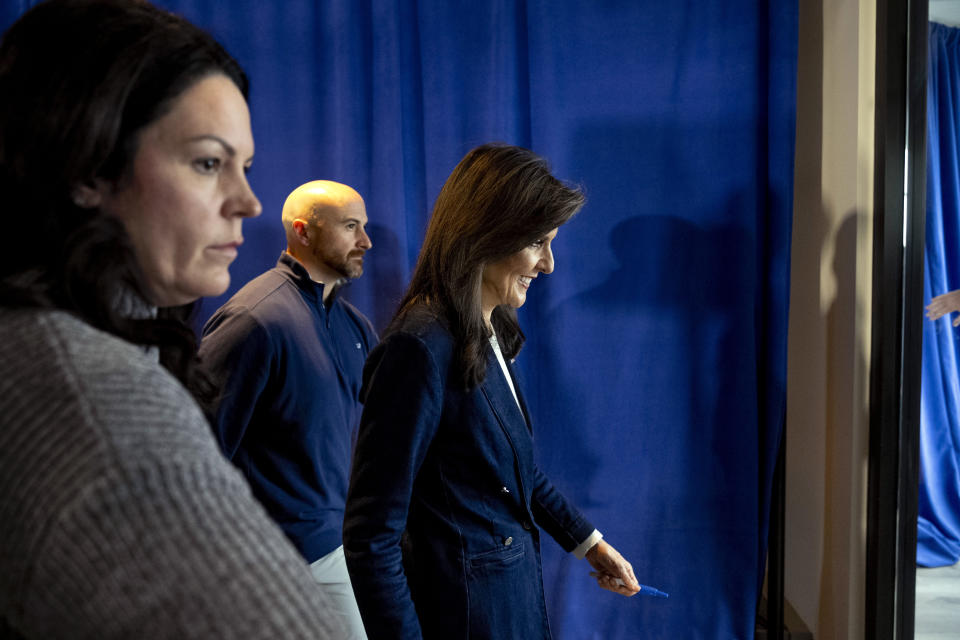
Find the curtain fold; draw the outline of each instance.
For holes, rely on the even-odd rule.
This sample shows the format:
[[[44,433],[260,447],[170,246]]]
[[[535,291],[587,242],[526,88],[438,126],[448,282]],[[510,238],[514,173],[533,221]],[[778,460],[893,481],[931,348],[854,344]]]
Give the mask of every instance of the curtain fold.
[[[918,501],[918,535],[917,564],[929,567],[952,565],[960,559],[960,381],[958,365],[959,334],[950,322],[955,315],[932,322],[924,321],[922,363],[920,441],[921,468]],[[929,33],[929,58],[927,116],[928,159],[926,237],[924,286],[925,304],[932,297],[960,287],[960,127],[960,29],[931,22]]]
[[[476,144],[497,140],[529,147],[547,157],[558,176],[584,186],[588,204],[555,240],[556,272],[535,282],[519,318],[529,340],[517,360],[533,417],[540,465],[632,563],[640,581],[671,593],[670,599],[624,598],[597,589],[587,567],[545,540],[543,575],[554,636],[559,639],[752,638],[766,551],[771,476],[783,427],[796,88],[797,0],[600,1],[546,0],[287,0],[275,3],[256,0],[165,0],[159,2],[211,30],[244,65],[252,80],[251,109],[257,150],[250,180],[264,206],[263,216],[245,223],[245,245],[232,270],[231,292],[272,265],[285,244],[278,214],[287,192],[309,179],[326,178],[352,184],[366,198],[373,244],[364,274],[346,293],[382,330],[406,285],[439,187],[462,155]],[[201,320],[226,299],[206,300]]]

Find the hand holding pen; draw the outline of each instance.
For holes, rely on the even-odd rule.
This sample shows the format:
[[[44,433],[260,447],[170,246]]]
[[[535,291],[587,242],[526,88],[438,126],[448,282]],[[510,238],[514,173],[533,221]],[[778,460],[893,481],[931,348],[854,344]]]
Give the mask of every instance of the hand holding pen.
[[[641,587],[635,577],[631,564],[618,552],[602,539],[588,551],[585,556],[595,570],[590,574],[596,578],[599,586],[603,588],[625,596],[632,596],[641,591]]]
[[[669,594],[653,587],[643,584],[639,584],[640,589],[638,593],[651,597],[668,598]],[[596,577],[600,575],[598,572],[591,572],[590,575]],[[620,585],[624,584],[618,577],[615,582]]]

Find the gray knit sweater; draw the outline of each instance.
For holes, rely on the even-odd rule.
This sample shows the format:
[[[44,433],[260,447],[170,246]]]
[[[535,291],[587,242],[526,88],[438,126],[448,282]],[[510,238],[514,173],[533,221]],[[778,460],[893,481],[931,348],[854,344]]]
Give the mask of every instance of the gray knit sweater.
[[[337,638],[325,620],[326,603],[315,587],[304,562],[252,496],[243,478],[221,455],[204,417],[185,389],[158,364],[156,355],[95,329],[65,312],[0,310],[0,617],[27,638]]]

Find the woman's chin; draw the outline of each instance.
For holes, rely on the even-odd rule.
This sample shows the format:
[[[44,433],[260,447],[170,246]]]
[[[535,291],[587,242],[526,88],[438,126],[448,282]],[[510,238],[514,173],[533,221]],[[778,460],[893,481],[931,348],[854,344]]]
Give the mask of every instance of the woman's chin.
[[[186,283],[175,287],[169,288],[153,297],[153,302],[159,307],[166,307],[179,306],[192,303],[201,298],[218,297],[226,292],[230,284],[230,274],[226,273],[215,278],[206,279],[202,282]]]

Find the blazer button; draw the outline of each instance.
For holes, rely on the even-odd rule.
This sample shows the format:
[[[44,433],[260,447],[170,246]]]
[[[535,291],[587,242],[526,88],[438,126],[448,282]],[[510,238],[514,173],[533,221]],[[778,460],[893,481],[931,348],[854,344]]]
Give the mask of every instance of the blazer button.
[[[503,544],[504,542],[504,546],[509,546],[512,544],[513,540],[513,538],[508,536],[508,537],[504,539]]]
[[[509,489],[505,486],[503,486],[502,488],[501,486],[500,492],[503,494],[508,494],[510,493]]]
[[[523,520],[522,525],[523,529],[528,530],[528,531],[532,529],[532,525],[529,521]]]

